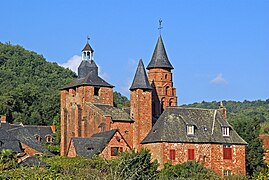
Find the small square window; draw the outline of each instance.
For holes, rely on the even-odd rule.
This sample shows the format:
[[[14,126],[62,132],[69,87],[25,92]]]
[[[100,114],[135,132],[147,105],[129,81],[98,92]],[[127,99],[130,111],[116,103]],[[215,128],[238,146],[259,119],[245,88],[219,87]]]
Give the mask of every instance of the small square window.
[[[192,125],[187,125],[187,135],[194,135],[194,126]]]
[[[100,88],[96,87],[94,87],[94,96],[99,96],[99,92]]]
[[[118,156],[119,152],[123,152],[123,147],[111,147],[111,156]]]
[[[223,136],[227,136],[225,137],[229,136],[229,129],[230,131],[229,127],[222,127],[222,132]]]

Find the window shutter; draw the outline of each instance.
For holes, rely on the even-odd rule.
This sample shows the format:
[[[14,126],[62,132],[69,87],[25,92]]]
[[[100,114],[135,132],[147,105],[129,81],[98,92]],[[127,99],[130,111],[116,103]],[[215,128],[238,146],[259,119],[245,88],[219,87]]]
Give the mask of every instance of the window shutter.
[[[232,148],[230,147],[223,147],[223,159],[230,159],[231,161],[232,157]]]
[[[188,160],[194,160],[194,149],[188,149]]]
[[[174,149],[170,149],[170,160],[175,160],[175,150]]]

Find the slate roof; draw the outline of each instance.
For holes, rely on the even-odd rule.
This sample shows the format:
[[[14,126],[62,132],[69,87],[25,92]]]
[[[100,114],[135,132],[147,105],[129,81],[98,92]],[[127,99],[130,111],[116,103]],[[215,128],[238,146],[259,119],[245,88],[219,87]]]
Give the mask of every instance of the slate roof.
[[[82,60],[82,61],[78,68],[78,78],[84,78],[89,74],[87,73],[91,72],[96,76],[98,76],[98,68],[97,66],[93,60]]]
[[[161,36],[159,36],[157,43],[155,47],[155,49],[151,60],[147,67],[147,69],[156,68],[161,68],[174,69],[169,60],[164,46],[163,41]]]
[[[121,121],[134,122],[131,118],[130,120],[130,116],[126,109],[123,109],[115,107],[109,105],[99,104],[92,104],[96,107],[100,110],[101,110],[103,115],[108,115],[112,116],[112,120],[115,121]]]
[[[4,123],[2,123],[0,129],[0,151],[2,151],[4,149],[10,149],[15,152],[20,153],[18,152],[23,152],[20,144],[19,140],[17,139],[5,130],[2,126]]]
[[[192,143],[205,143],[238,144],[247,144],[236,132],[229,124],[218,110],[210,109],[189,108],[173,107],[168,107],[162,114],[154,125],[149,133],[141,143],[142,144],[152,143],[159,142],[172,142],[185,143],[183,142]],[[193,136],[187,135],[186,125],[194,125],[195,129],[195,132]],[[230,127],[230,136],[225,138],[222,134],[222,127]]]
[[[147,76],[144,66],[142,59],[140,59],[135,75],[131,86],[130,89],[131,90],[139,89],[152,90],[152,87],[151,87],[149,82]]]
[[[61,90],[66,89],[73,87],[88,85],[98,87],[109,87],[113,88],[114,86],[108,83],[100,77],[95,75],[95,74],[90,72],[85,78],[80,78],[76,79],[73,81],[68,85],[62,88],[61,89]]]
[[[88,42],[87,42],[85,46],[82,50],[83,51],[89,51],[94,52],[94,51]]]
[[[23,127],[16,127],[18,128],[14,128],[7,130],[7,132],[14,136],[14,137],[22,143],[39,152],[45,154],[49,156],[54,156],[54,154],[53,154],[46,149],[46,148],[42,146],[41,142],[38,142],[28,130],[29,129],[27,129]]]
[[[38,157],[33,156],[29,156],[27,157],[22,161],[18,164],[21,166],[25,166],[29,167],[38,166],[36,167],[46,166],[46,163],[37,158]]]
[[[97,154],[101,153],[106,146],[117,131],[117,130],[113,129],[115,130],[106,131],[99,133],[93,135],[92,137],[88,138],[82,138],[76,137],[71,139],[75,148],[75,149],[77,156],[82,156],[88,158],[90,158]]]
[[[51,128],[50,126],[46,126],[30,125],[24,125],[23,127],[27,129],[28,131],[32,136],[33,137],[35,137],[37,135],[41,137],[41,142],[46,142],[46,138],[49,134],[51,137],[53,133]]]

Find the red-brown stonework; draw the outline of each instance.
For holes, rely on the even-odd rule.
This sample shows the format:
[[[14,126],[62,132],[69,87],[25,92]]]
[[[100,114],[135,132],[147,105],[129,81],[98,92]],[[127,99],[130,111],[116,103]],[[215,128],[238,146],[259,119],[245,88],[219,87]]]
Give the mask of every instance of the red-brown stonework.
[[[231,170],[232,174],[237,174],[244,175],[246,174],[245,161],[245,145],[231,145],[232,151],[232,159],[223,159],[223,144],[202,144],[180,143],[168,143],[155,143],[145,144],[141,147],[143,147],[150,150],[152,155],[152,159],[157,159],[160,164],[160,168],[163,168],[164,164],[170,162],[174,165],[179,164],[186,162],[189,158],[188,149],[194,149],[194,160],[204,165],[204,166],[213,170],[220,175],[223,175],[224,170]],[[173,160],[170,159],[170,150],[175,150],[175,159]]]
[[[62,90],[61,93],[61,151],[61,155],[66,155],[67,151],[67,147],[72,137],[89,137],[93,134],[99,132],[98,126],[102,123],[107,123],[106,118],[101,115],[93,110],[87,103],[97,103],[109,105],[113,106],[113,89],[108,87],[100,87],[98,95],[94,95],[94,88],[96,87],[90,86],[81,86]]]
[[[172,74],[170,69],[157,68],[153,68],[148,70],[148,78],[150,83],[153,88],[152,95],[152,110],[153,116],[159,117],[158,116],[169,106],[176,106],[177,104],[176,88],[173,87]]]
[[[117,148],[119,153],[122,152],[127,151],[131,149],[129,145],[127,143],[121,136],[117,131],[115,134],[108,144],[105,148],[100,155],[107,159],[112,159],[117,157],[118,155],[119,154],[114,154],[114,156],[112,152],[113,148]]]
[[[133,148],[137,149],[139,150],[141,146],[140,143],[146,136],[148,134],[152,127],[152,102],[151,104],[152,96],[152,92],[149,90],[136,89],[136,90],[131,91],[130,98],[130,115],[131,119],[134,119],[133,130]]]

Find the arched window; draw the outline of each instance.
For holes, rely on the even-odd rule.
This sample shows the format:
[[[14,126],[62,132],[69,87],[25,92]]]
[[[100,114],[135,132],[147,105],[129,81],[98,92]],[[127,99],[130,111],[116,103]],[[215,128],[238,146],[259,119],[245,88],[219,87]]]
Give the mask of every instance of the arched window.
[[[168,85],[165,89],[165,94],[168,95],[170,94],[168,94],[169,90],[169,86]]]

